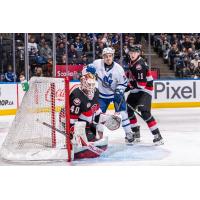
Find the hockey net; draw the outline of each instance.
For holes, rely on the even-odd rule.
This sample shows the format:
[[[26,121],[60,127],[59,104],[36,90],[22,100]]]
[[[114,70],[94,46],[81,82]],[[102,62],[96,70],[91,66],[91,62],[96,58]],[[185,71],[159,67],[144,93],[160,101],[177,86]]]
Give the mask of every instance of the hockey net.
[[[73,157],[73,151],[70,143],[69,132],[69,82],[67,79],[59,78],[55,78],[33,77],[30,81],[30,87],[28,92],[24,96],[20,107],[17,113],[12,125],[4,142],[0,151],[1,157],[7,160],[16,161],[41,161],[62,160],[66,160],[70,161]],[[59,117],[59,113],[61,108],[65,108],[66,122],[67,126],[65,127],[65,131],[60,131]]]

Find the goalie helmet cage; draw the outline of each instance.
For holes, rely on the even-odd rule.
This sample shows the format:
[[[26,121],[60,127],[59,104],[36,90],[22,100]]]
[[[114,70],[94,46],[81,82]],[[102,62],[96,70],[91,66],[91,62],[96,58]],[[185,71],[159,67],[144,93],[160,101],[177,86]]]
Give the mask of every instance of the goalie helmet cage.
[[[32,77],[30,81],[30,87],[28,92],[24,96],[22,102],[4,142],[0,152],[2,158],[11,161],[45,161],[66,160],[71,161],[73,158],[73,150],[70,141],[69,132],[70,128],[69,93],[69,78],[54,78],[36,77]],[[66,110],[65,115],[66,123],[65,130],[61,130],[62,126],[59,121],[59,114],[62,108]]]

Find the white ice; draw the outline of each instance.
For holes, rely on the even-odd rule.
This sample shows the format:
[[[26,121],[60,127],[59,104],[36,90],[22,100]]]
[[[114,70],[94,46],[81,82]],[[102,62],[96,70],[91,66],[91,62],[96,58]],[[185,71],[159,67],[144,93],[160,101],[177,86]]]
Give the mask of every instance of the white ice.
[[[158,125],[165,142],[165,144],[161,146],[154,146],[152,141],[153,137],[150,132],[145,123],[138,117],[138,120],[141,127],[141,135],[142,139],[141,143],[131,146],[127,146],[124,142],[124,134],[123,129],[120,128],[118,131],[112,132],[107,130],[105,134],[109,136],[109,145],[107,150],[101,157],[93,159],[86,159],[74,161],[70,164],[64,161],[63,162],[43,163],[41,165],[89,165],[87,166],[96,165],[103,165],[107,166],[109,165],[113,166],[120,165],[124,166],[125,165],[200,165],[200,108],[173,108],[171,109],[153,109],[152,113],[158,122]],[[0,116],[0,145],[1,145],[8,131],[8,129],[12,122],[15,116]],[[0,165],[12,165],[15,163],[10,163],[0,160]],[[40,163],[36,163],[36,165],[40,165]],[[31,164],[29,163],[22,163],[25,164]]]

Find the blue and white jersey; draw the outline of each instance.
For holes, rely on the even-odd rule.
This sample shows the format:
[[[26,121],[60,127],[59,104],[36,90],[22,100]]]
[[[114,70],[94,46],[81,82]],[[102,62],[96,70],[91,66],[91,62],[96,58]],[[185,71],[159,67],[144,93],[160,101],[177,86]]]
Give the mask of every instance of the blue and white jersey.
[[[98,75],[106,84],[103,84],[101,80],[98,79],[98,83],[99,95],[100,98],[111,99],[115,98],[114,97],[114,90],[119,89],[124,91],[126,89],[127,85],[127,79],[124,70],[120,65],[115,62],[114,61],[113,66],[106,69],[104,64],[104,60],[102,59],[98,59],[93,62],[94,67],[96,68],[96,72]],[[110,90],[106,85],[112,88],[113,91]]]

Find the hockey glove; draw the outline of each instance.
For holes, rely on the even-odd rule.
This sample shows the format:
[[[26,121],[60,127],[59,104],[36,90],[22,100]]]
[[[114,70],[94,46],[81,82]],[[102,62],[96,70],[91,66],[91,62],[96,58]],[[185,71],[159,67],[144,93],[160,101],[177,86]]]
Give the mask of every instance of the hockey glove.
[[[86,67],[86,71],[94,75],[96,74],[96,69],[93,65],[89,65]]]
[[[128,84],[126,90],[125,88],[125,92],[129,92],[128,91],[133,89],[138,88],[137,83],[137,82],[135,79],[134,81],[130,81]]]
[[[121,104],[120,103],[122,99],[123,97],[124,99],[124,91],[121,89],[116,89],[115,91],[114,98],[114,102],[116,102],[117,104]]]

